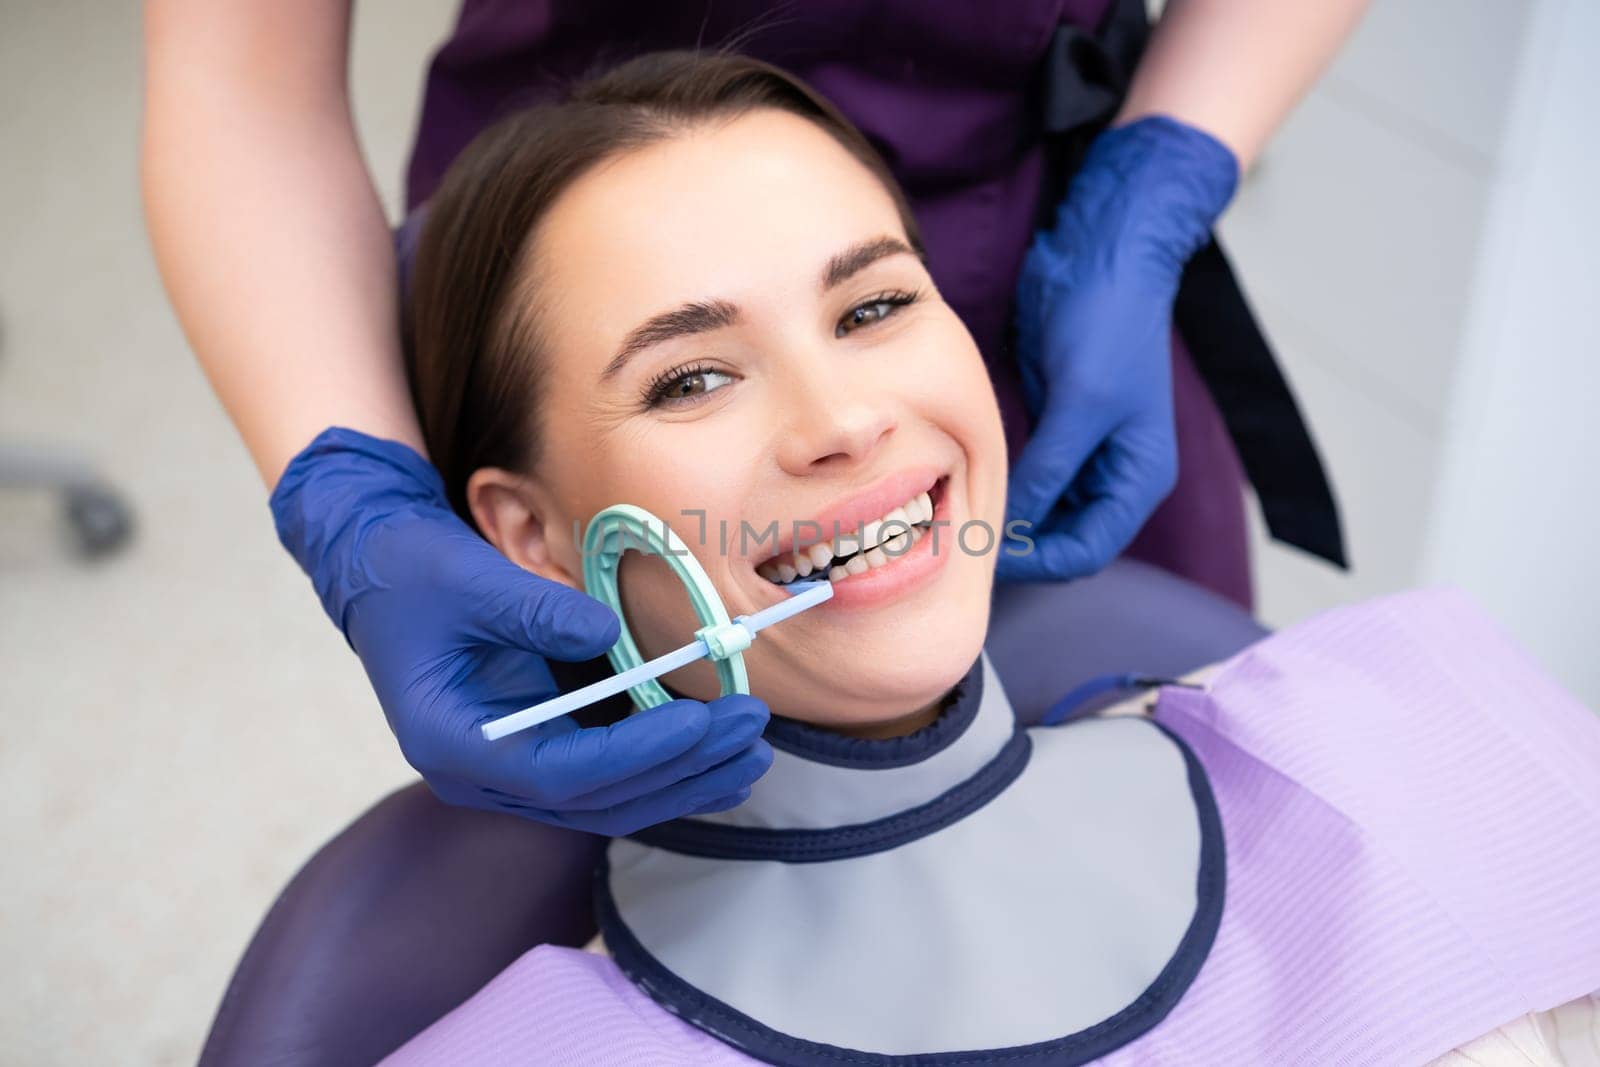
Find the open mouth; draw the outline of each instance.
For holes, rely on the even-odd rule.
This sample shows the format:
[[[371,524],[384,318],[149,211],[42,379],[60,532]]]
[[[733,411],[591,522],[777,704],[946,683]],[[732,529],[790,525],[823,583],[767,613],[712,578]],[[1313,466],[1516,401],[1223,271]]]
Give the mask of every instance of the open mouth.
[[[759,564],[755,570],[767,581],[780,585],[823,578],[835,582],[890,565],[908,552],[929,532],[934,515],[942,502],[948,476],[942,476],[927,490],[920,492],[876,519],[862,522],[851,528],[838,530],[833,538],[808,545],[798,545]]]

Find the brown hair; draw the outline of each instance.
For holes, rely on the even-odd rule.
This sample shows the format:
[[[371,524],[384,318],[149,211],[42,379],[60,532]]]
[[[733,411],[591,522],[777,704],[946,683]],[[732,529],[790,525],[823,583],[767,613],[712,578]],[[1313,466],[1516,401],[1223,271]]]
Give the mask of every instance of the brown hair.
[[[798,79],[769,64],[741,55],[663,52],[644,55],[577,85],[564,103],[538,106],[509,116],[480,134],[452,165],[431,202],[417,252],[409,305],[408,375],[426,443],[456,511],[472,524],[464,494],[469,476],[485,465],[515,469],[536,462],[539,348],[530,313],[514,299],[519,264],[530,234],[560,193],[601,162],[711,120],[732,118],[759,108],[783,109],[816,123],[879,178],[895,202],[911,245],[922,254],[921,236],[903,193],[873,146],[838,110]]]

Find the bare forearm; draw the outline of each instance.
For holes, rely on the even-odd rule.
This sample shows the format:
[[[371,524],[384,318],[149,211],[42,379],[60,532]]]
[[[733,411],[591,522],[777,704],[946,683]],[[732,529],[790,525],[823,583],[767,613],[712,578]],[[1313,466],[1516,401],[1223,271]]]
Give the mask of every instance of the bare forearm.
[[[142,160],[145,211],[158,266],[187,338],[270,487],[294,454],[326,426],[340,424],[422,448],[400,358],[393,255],[387,224],[357,144],[345,87],[350,4],[328,0],[154,0],[146,10],[146,108]]]
[[[1248,167],[1291,109],[1325,69],[1366,8],[1368,0],[1169,0],[1150,42],[1117,121],[1121,123],[1152,114],[1167,114],[1210,133],[1233,149],[1242,167]]]

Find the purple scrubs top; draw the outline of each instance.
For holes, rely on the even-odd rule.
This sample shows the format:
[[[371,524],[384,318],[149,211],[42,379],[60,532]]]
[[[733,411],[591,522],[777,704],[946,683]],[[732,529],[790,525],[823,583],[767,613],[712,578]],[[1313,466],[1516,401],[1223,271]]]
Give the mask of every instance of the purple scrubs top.
[[[557,96],[565,84],[600,66],[649,50],[718,46],[737,38],[739,50],[794,72],[835,103],[873,141],[904,188],[923,231],[931,273],[943,296],[967,324],[990,369],[1013,458],[1031,430],[1008,337],[1015,283],[1032,234],[1044,183],[1044,151],[1038,116],[1042,67],[1051,38],[1062,24],[1091,28],[1104,16],[1110,0],[1022,0],[985,4],[911,0],[811,0],[781,6],[750,0],[639,3],[628,0],[463,0],[458,26],[432,61],[408,181],[409,207],[428,199],[453,159],[482,129],[509,111]],[[1216,405],[1175,332],[1174,385],[1180,465],[1179,485],[1152,517],[1128,551],[1249,607],[1251,595],[1240,463]]]

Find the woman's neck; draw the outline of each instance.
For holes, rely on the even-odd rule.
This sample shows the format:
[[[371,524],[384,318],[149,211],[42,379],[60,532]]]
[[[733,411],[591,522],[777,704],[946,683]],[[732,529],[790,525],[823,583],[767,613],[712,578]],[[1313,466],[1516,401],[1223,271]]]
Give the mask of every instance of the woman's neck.
[[[865,740],[882,740],[911,735],[935,722],[957,696],[957,688],[952,688],[932,702],[911,712],[888,719],[854,723],[817,723],[800,717],[795,720],[815,729],[847,737]],[[673,699],[687,698],[675,686],[663,683],[663,687]]]
[[[845,736],[869,740],[879,740],[909,735],[927,726],[936,720],[950,701],[952,694],[947,693],[938,700],[909,714],[888,720],[865,723],[820,727]]]

